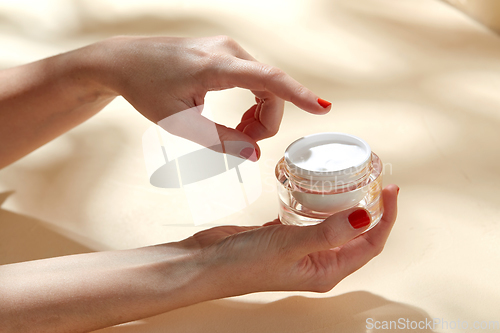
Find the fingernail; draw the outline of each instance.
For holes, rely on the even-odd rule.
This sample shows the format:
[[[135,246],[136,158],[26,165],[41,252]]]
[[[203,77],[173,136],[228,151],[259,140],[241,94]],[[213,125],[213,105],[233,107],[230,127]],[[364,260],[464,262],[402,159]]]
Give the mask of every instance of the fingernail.
[[[257,158],[257,160],[260,158],[261,154],[260,148],[256,150]]]
[[[398,186],[397,191],[397,195],[399,195],[400,188]]]
[[[326,108],[330,106],[331,104],[332,103],[320,98],[318,98],[317,102],[324,108]]]
[[[239,154],[242,158],[252,160],[250,161],[256,162],[257,160],[257,156],[254,148],[247,147],[243,149],[242,149]]]
[[[349,222],[354,229],[357,229],[362,228],[370,224],[370,218],[368,214],[365,210],[361,209],[359,209],[350,214],[348,218]]]

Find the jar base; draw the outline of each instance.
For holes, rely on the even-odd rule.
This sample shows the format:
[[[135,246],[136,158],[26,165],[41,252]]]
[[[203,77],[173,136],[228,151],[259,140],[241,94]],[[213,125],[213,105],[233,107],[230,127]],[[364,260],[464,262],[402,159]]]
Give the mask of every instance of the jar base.
[[[296,210],[286,205],[280,200],[279,218],[282,223],[288,225],[306,226],[313,225],[323,222],[327,218],[335,213],[327,213],[310,211],[306,212],[303,210]],[[372,221],[369,227],[365,232],[373,228],[381,219],[383,215],[383,205],[382,198],[380,197],[375,202],[371,202],[369,206],[362,202],[357,205],[352,207],[358,207],[367,209],[371,216]]]

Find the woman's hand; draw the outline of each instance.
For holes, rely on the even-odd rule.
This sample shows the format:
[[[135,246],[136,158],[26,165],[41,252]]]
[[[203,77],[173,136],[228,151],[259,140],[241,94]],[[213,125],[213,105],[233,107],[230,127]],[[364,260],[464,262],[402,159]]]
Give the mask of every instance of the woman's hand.
[[[390,185],[383,190],[384,214],[377,226],[362,235],[368,226],[356,229],[351,225],[352,219],[350,215],[357,209],[350,209],[334,215],[318,225],[305,227],[283,225],[277,220],[261,227],[220,226],[200,232],[180,243],[187,248],[200,248],[204,253],[205,261],[211,263],[211,269],[206,272],[207,280],[211,275],[214,289],[223,291],[223,297],[261,291],[308,291],[325,292],[331,289],[344,278],[360,268],[381,252],[396,219],[398,186]]]
[[[168,131],[196,142],[208,147],[229,141],[234,141],[248,143],[259,152],[257,141],[275,135],[279,128],[284,108],[284,100],[292,102],[299,107],[313,114],[323,114],[329,111],[330,104],[324,101],[279,69],[258,62],[233,40],[224,36],[203,38],[133,37],[116,37],[89,47],[91,64],[95,78],[104,88],[122,96],[147,118],[163,127]],[[239,87],[251,90],[257,103],[242,111],[242,120],[235,129],[212,123],[200,115],[207,91],[229,89],[227,88]],[[167,118],[187,110],[195,111],[176,118]],[[216,137],[219,142],[214,142],[213,131]],[[234,156],[240,153],[230,151]]]
[[[0,164],[0,168],[9,164],[88,119],[104,107],[120,94],[146,117],[173,134],[183,137],[215,150],[255,160],[261,155],[256,141],[275,135],[282,119],[285,99],[310,113],[321,114],[329,111],[330,103],[320,99],[314,94],[277,68],[259,63],[230,38],[222,36],[203,38],[134,37],[115,37],[66,53],[32,63],[0,71]],[[241,87],[251,90],[255,95],[257,103],[242,111],[242,120],[235,130],[215,123],[200,115],[207,91],[227,89],[233,87]]]
[[[204,301],[253,292],[287,290],[326,292],[381,252],[396,218],[398,188],[394,184],[383,189],[384,216],[377,226],[365,233],[361,234],[368,227],[352,228],[352,209],[334,215],[318,225],[306,227],[282,225],[277,220],[260,227],[221,226],[200,232],[182,241],[129,250],[100,252],[59,257],[0,266],[1,281],[0,286],[0,332],[86,332],[121,323],[140,319]]]

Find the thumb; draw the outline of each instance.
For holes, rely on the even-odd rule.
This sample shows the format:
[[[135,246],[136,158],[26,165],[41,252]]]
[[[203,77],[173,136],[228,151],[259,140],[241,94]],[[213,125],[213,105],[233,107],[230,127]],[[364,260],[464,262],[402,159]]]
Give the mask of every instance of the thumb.
[[[297,251],[297,257],[299,258],[307,254],[319,251],[327,250],[341,246],[362,233],[369,228],[371,221],[371,216],[369,212],[363,208],[356,207],[336,213],[317,225],[298,228],[296,229],[297,235],[296,244],[300,245],[296,247]]]
[[[215,124],[219,138],[222,143],[224,153],[250,160],[256,162],[260,156],[260,149],[256,142],[252,138],[246,134],[239,131],[216,123]]]
[[[181,137],[218,152],[223,152],[235,156],[256,161],[260,155],[260,151],[258,146],[254,140],[247,135],[239,131],[213,122],[201,114],[202,106],[198,106],[182,111],[176,113],[159,121],[158,125],[171,134]]]

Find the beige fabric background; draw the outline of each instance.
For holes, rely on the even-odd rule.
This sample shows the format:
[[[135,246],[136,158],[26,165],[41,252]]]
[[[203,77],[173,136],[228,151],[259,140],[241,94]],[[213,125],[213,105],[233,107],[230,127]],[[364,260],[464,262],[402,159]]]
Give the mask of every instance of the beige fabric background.
[[[334,105],[331,113],[323,117],[308,115],[288,103],[279,134],[261,143],[263,153],[259,164],[264,188],[261,197],[246,209],[214,224],[258,225],[276,218],[277,206],[273,169],[288,144],[301,136],[322,131],[341,131],[363,137],[386,164],[385,184],[396,183],[401,187],[398,221],[383,253],[326,294],[302,293],[261,293],[204,303],[100,332],[367,332],[365,319],[385,320],[439,318],[449,322],[500,321],[500,250],[499,211],[500,165],[500,38],[450,5],[436,0],[238,1],[186,1],[0,0],[0,68],[6,68],[56,54],[117,34],[143,34],[189,36],[229,34],[259,60],[280,67]],[[150,124],[122,99],[118,99],[97,116],[0,172],[0,264],[90,251],[131,248],[181,239],[211,225],[193,226],[182,190],[159,190],[148,184],[141,148],[141,135]],[[241,90],[213,93],[207,99],[220,121],[233,127],[252,100],[251,94]],[[438,328],[434,331],[465,332]]]
[[[500,32],[500,1],[496,0],[444,0],[455,6],[498,33]]]

